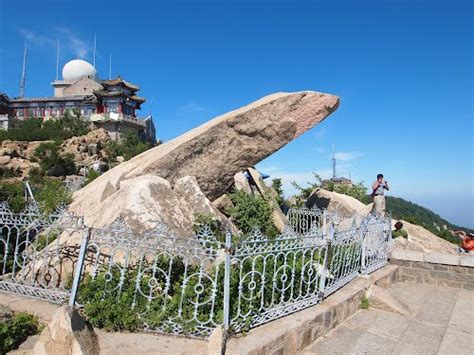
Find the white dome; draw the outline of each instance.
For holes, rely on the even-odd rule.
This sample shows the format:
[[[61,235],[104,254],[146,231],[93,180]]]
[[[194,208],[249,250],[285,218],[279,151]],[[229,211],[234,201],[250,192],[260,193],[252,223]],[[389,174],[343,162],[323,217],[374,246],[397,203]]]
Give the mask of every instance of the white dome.
[[[93,65],[86,61],[79,59],[75,59],[77,60],[72,60],[66,63],[63,68],[62,71],[63,80],[75,80],[84,77],[94,78],[97,74],[97,72]]]

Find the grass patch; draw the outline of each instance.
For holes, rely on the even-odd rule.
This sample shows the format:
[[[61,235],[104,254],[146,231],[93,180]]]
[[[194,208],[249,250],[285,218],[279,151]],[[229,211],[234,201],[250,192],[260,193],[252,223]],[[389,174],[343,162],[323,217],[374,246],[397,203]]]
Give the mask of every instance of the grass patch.
[[[360,306],[360,310],[361,309],[367,310],[369,308],[370,304],[369,305],[369,300],[368,298],[364,296],[361,300]]]

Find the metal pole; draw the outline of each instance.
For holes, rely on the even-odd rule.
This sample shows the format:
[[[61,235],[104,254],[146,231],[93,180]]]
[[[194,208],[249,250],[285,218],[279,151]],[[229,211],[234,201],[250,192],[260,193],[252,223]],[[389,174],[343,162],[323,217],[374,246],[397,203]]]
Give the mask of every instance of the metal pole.
[[[76,268],[72,287],[69,302],[69,307],[74,307],[77,295],[77,293],[82,273],[86,254],[86,250],[91,233],[92,229],[87,227],[84,232],[81,244]]]
[[[226,254],[225,261],[224,289],[224,331],[228,333],[229,327],[230,303],[230,277],[231,259],[232,235],[228,230],[226,233],[225,250]]]
[[[364,230],[364,228],[360,228],[359,230],[363,235],[362,234],[361,258],[361,273],[364,274],[366,273],[366,238],[367,234]],[[371,221],[367,221],[367,225],[366,230],[368,230],[370,222]]]

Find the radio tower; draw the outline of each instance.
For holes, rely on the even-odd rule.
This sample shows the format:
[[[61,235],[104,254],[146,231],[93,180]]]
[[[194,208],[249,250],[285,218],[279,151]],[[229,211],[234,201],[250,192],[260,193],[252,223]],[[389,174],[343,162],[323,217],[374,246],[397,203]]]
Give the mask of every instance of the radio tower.
[[[28,51],[26,43],[25,43],[23,60],[22,73],[19,90],[19,97],[24,97],[25,93],[26,73],[26,67],[27,51]]]
[[[335,180],[336,178],[336,161],[334,147],[334,143],[332,146],[332,165],[333,175],[332,179]]]

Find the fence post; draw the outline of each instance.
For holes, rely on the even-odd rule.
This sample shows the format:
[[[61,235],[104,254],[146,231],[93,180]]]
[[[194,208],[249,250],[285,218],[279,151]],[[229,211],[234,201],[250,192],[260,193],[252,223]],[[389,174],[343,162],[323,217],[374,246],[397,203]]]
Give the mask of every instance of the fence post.
[[[324,255],[323,265],[319,282],[319,287],[318,285],[319,292],[321,299],[324,298],[324,293],[325,289],[326,279],[329,274],[328,260],[328,256],[330,252],[330,248],[334,239],[334,228],[331,223],[329,226],[329,234],[328,236],[326,227],[324,228],[326,245]],[[324,212],[324,220],[323,222],[326,226],[326,212]]]
[[[328,231],[327,230],[327,212],[325,209],[323,212],[323,224],[322,229],[325,236],[327,236]]]
[[[225,263],[224,286],[224,306],[223,304],[224,310],[224,330],[226,334],[229,330],[230,314],[230,282],[231,260],[232,236],[231,232],[228,231],[226,232],[225,249],[226,254],[225,259]]]
[[[77,293],[81,277],[85,259],[86,254],[86,250],[91,233],[91,228],[86,228],[83,233],[78,259],[75,272],[72,286],[69,301],[69,306],[74,307],[77,295]]]
[[[367,239],[366,237],[368,233],[367,232],[369,228],[370,224],[370,220],[367,220],[367,228],[368,229],[364,230],[364,226],[362,226],[358,229],[361,234],[362,232],[361,251],[361,268],[360,273],[362,274],[366,274],[366,251],[367,245],[366,247],[367,241],[366,243]]]

